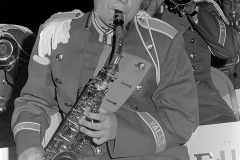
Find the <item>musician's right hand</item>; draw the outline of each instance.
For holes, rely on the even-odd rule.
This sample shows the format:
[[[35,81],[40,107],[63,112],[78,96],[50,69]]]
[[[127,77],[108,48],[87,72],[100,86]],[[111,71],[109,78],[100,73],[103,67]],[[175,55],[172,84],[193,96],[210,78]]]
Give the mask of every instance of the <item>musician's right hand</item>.
[[[43,160],[43,149],[38,147],[31,147],[33,148],[29,148],[21,153],[18,158],[18,160]]]
[[[87,118],[96,120],[99,122],[97,123],[93,123],[85,119],[81,119],[80,118],[79,123],[81,126],[80,131],[84,133],[86,135],[90,137],[92,137],[93,142],[98,145],[100,145],[110,140],[114,140],[116,138],[117,126],[117,117],[115,113],[108,111],[105,109],[101,107],[99,113],[85,112],[84,114]]]

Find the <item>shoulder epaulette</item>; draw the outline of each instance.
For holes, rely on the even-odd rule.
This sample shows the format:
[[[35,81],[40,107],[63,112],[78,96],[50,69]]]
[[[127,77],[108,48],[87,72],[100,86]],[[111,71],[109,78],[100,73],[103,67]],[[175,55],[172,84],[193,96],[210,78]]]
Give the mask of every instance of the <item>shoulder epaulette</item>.
[[[33,33],[30,29],[24,26],[12,24],[0,24],[0,30],[7,31],[9,29],[16,29],[20,30],[25,33],[27,32],[31,34]]]
[[[157,32],[159,32],[163,34],[164,34],[172,39],[174,38],[174,37],[178,32],[174,27],[167,23],[159,19],[148,16],[144,16],[144,15],[139,14],[136,16],[139,24],[143,27],[147,29],[148,29],[148,28]]]
[[[66,44],[64,43],[68,43],[68,40],[70,37],[69,31],[71,27],[70,22],[71,24],[72,19],[76,19],[80,18],[85,14],[79,10],[74,10],[70,12],[59,12],[55,14],[54,14],[47,20],[45,22],[43,26],[43,30],[40,32],[40,36],[38,50],[38,54],[40,57],[44,57],[46,55],[51,55],[51,49],[54,50],[56,49],[58,44],[61,43]]]
[[[44,28],[50,24],[51,24],[51,22],[62,20],[72,19],[76,19],[80,18],[85,14],[80,10],[72,10],[74,11],[66,12],[59,12],[52,15],[49,19],[45,21],[43,28]]]

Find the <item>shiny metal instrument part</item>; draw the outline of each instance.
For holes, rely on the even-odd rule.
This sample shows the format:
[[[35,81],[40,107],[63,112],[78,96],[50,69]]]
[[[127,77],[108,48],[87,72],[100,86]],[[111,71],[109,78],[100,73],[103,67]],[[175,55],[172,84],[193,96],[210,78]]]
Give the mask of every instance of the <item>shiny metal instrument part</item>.
[[[16,60],[19,56],[18,46],[17,42],[13,39],[9,37],[5,36],[1,37],[0,38],[0,69],[1,69],[12,66]]]
[[[102,69],[97,75],[88,81],[80,95],[77,98],[75,103],[65,118],[62,122],[46,147],[44,155],[44,160],[76,160],[81,159],[80,154],[82,150],[82,145],[87,144],[91,141],[91,137],[89,137],[83,133],[79,130],[80,126],[78,122],[80,118],[81,119],[85,119],[84,112],[89,108],[91,112],[98,113],[101,104],[108,90],[109,83],[113,82],[116,78],[116,72],[118,72],[119,64],[122,57],[122,45],[123,41],[122,37],[122,33],[124,21],[122,12],[117,10],[115,12],[113,24],[114,24],[114,33],[111,53],[106,63]],[[95,120],[87,119],[88,120],[93,122]]]

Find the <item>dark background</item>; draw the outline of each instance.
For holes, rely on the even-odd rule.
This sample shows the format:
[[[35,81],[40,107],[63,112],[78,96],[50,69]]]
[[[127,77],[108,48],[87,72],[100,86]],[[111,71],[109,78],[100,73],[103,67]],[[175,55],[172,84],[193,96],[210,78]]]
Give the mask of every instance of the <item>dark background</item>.
[[[89,11],[93,8],[93,4],[92,0],[69,0],[65,1],[59,0],[60,1],[42,0],[23,1],[15,0],[0,0],[0,24],[11,24],[20,25],[29,28],[34,34],[34,40],[31,42],[35,42],[35,39],[38,33],[38,30],[41,24],[42,24],[54,14],[58,12],[67,12],[72,11],[75,9],[79,9],[83,12]],[[15,154],[13,135],[12,134],[10,125],[12,112],[13,108],[12,109],[13,104],[9,104],[6,111],[0,113],[0,148],[6,147],[10,147],[10,152],[11,160],[16,159]],[[17,71],[18,75],[22,75],[21,72]],[[24,67],[20,67],[18,68],[24,69]],[[14,93],[20,93],[15,91],[14,91]],[[26,66],[28,65],[23,65]]]
[[[33,31],[36,35],[40,24],[44,23],[52,14],[59,12],[73,11],[75,9],[79,9],[84,12],[86,12],[92,9],[93,5],[93,4],[92,0],[61,0],[57,1],[47,0],[34,0],[30,1],[8,0],[0,0],[0,24],[12,24],[21,25],[26,27]]]

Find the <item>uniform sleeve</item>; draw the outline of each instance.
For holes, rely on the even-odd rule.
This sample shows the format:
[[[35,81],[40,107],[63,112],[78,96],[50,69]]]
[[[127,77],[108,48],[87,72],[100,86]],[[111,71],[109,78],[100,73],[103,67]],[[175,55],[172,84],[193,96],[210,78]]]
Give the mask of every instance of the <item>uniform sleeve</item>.
[[[197,25],[193,20],[192,17],[188,15],[188,18],[190,22],[194,27],[200,35],[206,42],[210,47],[213,54],[218,57],[221,58],[226,59],[236,57],[236,56],[238,49],[238,44],[236,38],[235,39],[236,34],[232,26],[226,24],[217,14],[212,11],[215,11],[209,7],[211,7],[210,3],[209,5],[199,5],[199,9],[197,17],[198,17],[198,21]]]
[[[124,104],[125,106],[120,108],[116,113],[118,120],[118,127],[116,140],[108,143],[109,144],[110,152],[113,158],[122,157],[126,157],[156,154],[161,154],[161,152],[170,148],[182,145],[186,143],[199,124],[198,103],[197,92],[192,69],[191,64],[184,49],[184,41],[182,35],[177,34],[173,40],[169,48],[163,64],[161,66],[161,79],[159,84],[153,94],[149,99],[149,106],[144,106],[149,109],[143,112],[141,111],[131,111],[126,108],[130,108],[131,104]],[[138,108],[144,108],[143,106]]]
[[[17,154],[18,155],[23,151],[31,147],[41,147],[41,142],[46,129],[49,127],[50,118],[49,117],[54,114],[57,110],[57,105],[54,99],[54,84],[51,78],[50,62],[48,64],[43,60],[49,59],[46,57],[42,58],[38,56],[38,52],[39,34],[33,48],[28,68],[29,73],[27,82],[22,90],[19,98],[15,99],[14,103],[15,107],[14,112],[12,118],[12,128],[16,144]],[[41,25],[40,30],[43,29]]]

